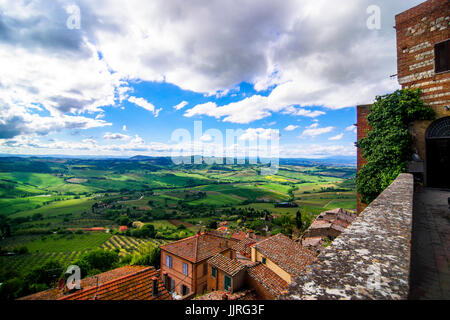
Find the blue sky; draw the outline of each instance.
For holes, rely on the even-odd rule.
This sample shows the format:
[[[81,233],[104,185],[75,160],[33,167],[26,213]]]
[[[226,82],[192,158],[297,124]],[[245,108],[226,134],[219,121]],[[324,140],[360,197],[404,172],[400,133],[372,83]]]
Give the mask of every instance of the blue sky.
[[[239,140],[249,142],[276,138],[278,156],[315,158],[338,156],[356,156],[355,139],[356,105],[371,103],[377,95],[391,92],[399,87],[396,79],[389,76],[396,73],[396,57],[394,15],[422,1],[349,0],[344,7],[333,1],[287,0],[282,2],[245,0],[236,5],[232,2],[214,0],[207,3],[155,0],[147,4],[135,0],[129,1],[21,1],[5,0],[0,5],[0,58],[2,62],[0,77],[0,153],[22,154],[113,155],[119,156],[148,155],[170,155],[180,144],[170,139],[175,129],[185,129],[193,134],[195,121],[201,121],[204,130],[217,129],[225,135],[227,129],[242,130]],[[197,145],[205,155],[221,148],[221,143],[205,135]],[[379,9],[379,14],[370,10],[374,5]],[[370,21],[377,23],[375,28],[369,26]]]

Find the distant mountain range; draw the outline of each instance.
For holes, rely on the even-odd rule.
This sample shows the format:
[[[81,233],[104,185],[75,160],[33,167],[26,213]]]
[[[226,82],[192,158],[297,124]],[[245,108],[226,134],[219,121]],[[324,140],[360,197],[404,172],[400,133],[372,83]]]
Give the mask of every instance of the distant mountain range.
[[[85,160],[89,159],[94,160],[117,160],[144,161],[158,162],[160,164],[170,164],[172,161],[170,157],[157,157],[138,155],[132,157],[124,156],[82,156],[60,155],[36,155],[0,154],[0,157],[7,158],[30,158],[53,159],[81,159]],[[279,165],[319,165],[342,166],[347,166],[352,167],[356,166],[356,157],[352,156],[337,156],[331,157],[317,159],[301,158],[279,158]],[[181,162],[186,163],[193,160],[196,157],[202,158],[200,156],[180,157],[182,156],[174,158]],[[261,162],[268,163],[269,159],[263,159],[264,161],[257,161]],[[205,157],[206,160],[213,160],[213,157]],[[253,159],[256,160],[262,160],[260,159]],[[231,157],[229,160],[233,160]],[[244,158],[238,158],[241,160]]]

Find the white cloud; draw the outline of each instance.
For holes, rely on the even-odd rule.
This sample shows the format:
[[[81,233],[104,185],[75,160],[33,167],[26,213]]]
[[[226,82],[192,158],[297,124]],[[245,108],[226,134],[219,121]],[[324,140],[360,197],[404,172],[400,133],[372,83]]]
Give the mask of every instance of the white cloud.
[[[280,136],[279,132],[280,131],[276,129],[252,128],[248,128],[238,139],[238,140],[243,141],[254,141],[259,139],[266,140],[278,140]]]
[[[204,134],[200,139],[200,141],[208,143],[206,142],[212,142],[213,140],[212,136],[208,134]]]
[[[181,110],[183,108],[188,105],[188,102],[186,101],[184,101],[179,104],[173,107],[173,108],[177,110]]]
[[[128,126],[124,125],[123,124],[122,131],[126,131],[125,132],[127,131],[127,127]]]
[[[335,136],[328,139],[328,140],[333,141],[337,141],[342,140],[342,139],[344,136],[344,134],[342,133],[340,134],[339,134]]]
[[[143,98],[139,98],[132,96],[128,98],[128,101],[153,113],[155,117],[158,117],[159,113],[162,109],[163,108],[157,109],[156,110],[155,106]]]
[[[288,126],[283,130],[288,131],[293,131],[298,128],[300,127],[296,125],[290,125]]]
[[[280,154],[281,157],[294,157],[315,158],[319,158],[335,156],[356,156],[356,147],[353,145],[346,146],[344,145],[334,145],[314,144],[310,145],[308,144],[306,145],[285,145],[281,147]]]
[[[305,130],[303,132],[300,137],[315,137],[323,134],[328,133],[334,130],[334,127],[331,126],[322,128],[318,127],[318,123],[316,123],[312,125]]]
[[[318,111],[318,110],[313,111],[306,109],[301,108],[287,107],[283,113],[290,114],[296,116],[302,116],[306,117],[315,118],[319,116],[325,115],[326,113],[322,111]]]
[[[130,136],[119,133],[105,133],[103,137],[103,139],[110,140],[127,140],[131,138]]]
[[[112,124],[103,120],[88,118],[89,117],[56,114],[53,116],[42,116],[34,112],[33,108],[28,108],[18,105],[14,105],[7,102],[0,98],[0,139],[10,139],[19,135],[30,134],[45,135],[67,129],[87,129],[108,126]]]
[[[66,129],[84,129],[111,125],[100,118],[91,119],[89,115],[107,112],[105,108],[130,99],[143,99],[129,96],[133,92],[129,82],[156,81],[173,84],[183,89],[219,97],[243,82],[254,84],[257,91],[275,87],[268,97],[258,94],[224,106],[219,106],[213,103],[198,105],[185,112],[186,117],[206,115],[228,122],[245,124],[268,117],[277,112],[283,112],[297,116],[316,117],[324,115],[324,111],[312,110],[313,106],[335,109],[371,102],[377,94],[383,94],[399,87],[395,79],[388,78],[396,69],[396,50],[395,33],[392,29],[394,15],[423,1],[349,0],[345,6],[337,2],[318,0],[287,0],[280,2],[269,0],[243,0],[237,6],[221,0],[191,3],[187,7],[184,0],[154,0],[144,4],[137,0],[121,1],[117,0],[77,1],[82,13],[82,25],[80,30],[66,29],[67,13],[65,9],[73,0],[52,0],[30,1],[4,0],[0,4],[0,59],[2,63],[0,75],[0,96],[6,105],[20,111],[16,114],[1,110],[0,137],[10,138],[23,134],[45,134]],[[382,29],[377,31],[368,30],[366,8],[373,4],[382,6]],[[157,117],[160,111],[147,101],[135,100]],[[38,109],[49,113],[37,113]]]
[[[352,125],[348,127],[344,130],[348,132],[349,131],[350,131],[356,134],[357,132],[357,127],[354,125]]]

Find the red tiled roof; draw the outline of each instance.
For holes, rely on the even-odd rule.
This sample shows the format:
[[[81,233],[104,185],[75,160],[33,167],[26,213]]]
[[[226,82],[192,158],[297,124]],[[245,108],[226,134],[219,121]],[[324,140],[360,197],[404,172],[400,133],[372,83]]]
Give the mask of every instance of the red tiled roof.
[[[164,245],[159,248],[194,263],[200,262],[226,250],[236,243],[236,240],[226,238],[226,237],[211,233],[202,233],[197,235]]]
[[[246,290],[244,291],[243,291],[232,293],[225,291],[215,291],[196,298],[192,300],[247,300],[257,300],[255,294],[253,290]]]
[[[330,229],[337,231],[341,233],[350,225],[357,216],[355,213],[340,208],[323,212],[315,219],[306,232],[304,236],[306,237],[310,237],[313,230],[326,230]],[[323,237],[327,237],[326,231],[317,231],[320,232],[324,232]]]
[[[91,228],[83,228],[84,231],[103,231],[106,229],[102,227],[93,227]]]
[[[128,227],[126,226],[120,226],[119,228],[119,232],[126,231],[128,230]]]
[[[304,238],[302,241],[302,245],[305,246],[319,246],[322,240],[322,237],[312,237],[308,238]]]
[[[312,252],[302,247],[302,245],[281,234],[273,236],[254,245],[254,246],[258,251],[278,265],[278,266],[291,275],[296,276],[300,274],[306,266],[314,262],[316,258]]]
[[[242,240],[246,238],[247,238],[247,233],[242,231],[239,231],[234,233],[231,236],[232,239]]]
[[[260,235],[258,235],[254,234],[252,230],[248,230],[248,232],[240,231],[238,231],[232,234],[231,237],[232,239],[241,240],[248,238],[254,239],[258,241],[263,240],[268,238]]]
[[[135,273],[101,284],[101,285],[81,290],[73,294],[61,298],[58,300],[171,300],[170,296],[159,277],[158,271],[153,267],[149,267]],[[152,296],[152,287],[153,279],[157,280],[159,294],[156,296]]]
[[[251,246],[258,242],[256,239],[249,238],[245,238],[232,246],[232,249],[236,251],[241,254],[246,255],[250,255],[251,253]]]
[[[231,276],[235,276],[237,274],[241,271],[245,269],[245,266],[238,261],[237,260],[233,260],[221,254],[218,254],[208,260],[208,263],[217,268],[223,271],[229,275]]]
[[[284,293],[284,292],[288,287],[288,283],[279,276],[274,272],[263,264],[259,263],[254,266],[247,269],[249,276],[257,282],[268,291],[271,295],[275,297],[275,298]]]
[[[217,228],[217,231],[222,232],[227,232],[228,230],[229,229],[225,226],[220,226],[222,227]]]
[[[81,280],[81,288],[86,289],[97,285],[97,280],[99,285],[101,285],[112,280],[120,278],[132,274],[134,274],[147,268],[146,267],[140,266],[126,266],[102,273],[92,277],[85,278]],[[57,288],[53,288],[48,290],[40,292],[24,297],[17,299],[20,300],[56,300],[65,296],[62,290]]]

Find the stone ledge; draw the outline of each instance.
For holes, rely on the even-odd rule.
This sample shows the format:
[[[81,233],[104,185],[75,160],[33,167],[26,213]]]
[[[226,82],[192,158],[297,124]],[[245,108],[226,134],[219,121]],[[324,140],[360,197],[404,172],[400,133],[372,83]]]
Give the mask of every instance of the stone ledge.
[[[367,207],[341,235],[333,241],[332,245],[324,250],[315,263],[307,268],[304,273],[294,280],[289,287],[288,293],[279,298],[283,300],[299,299],[303,300],[320,299],[374,299],[378,300],[407,299],[409,291],[409,285],[413,199],[414,186],[412,174],[401,174],[371,205]]]

